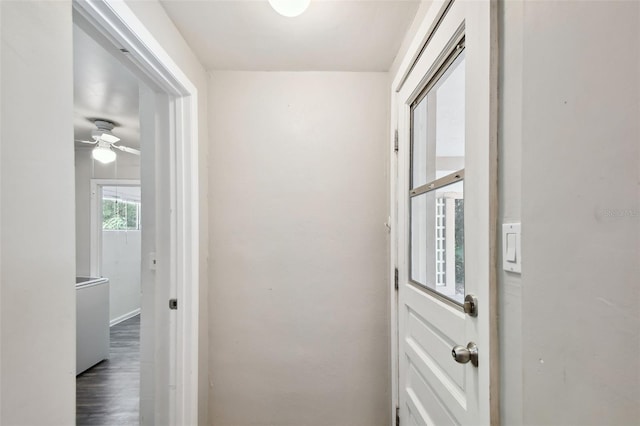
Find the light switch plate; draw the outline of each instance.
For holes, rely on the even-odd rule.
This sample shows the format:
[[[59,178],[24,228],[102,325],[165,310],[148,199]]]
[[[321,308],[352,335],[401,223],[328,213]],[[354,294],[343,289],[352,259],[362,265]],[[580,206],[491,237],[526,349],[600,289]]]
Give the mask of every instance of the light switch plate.
[[[507,223],[502,225],[502,247],[503,269],[508,272],[521,273],[521,263],[522,259],[521,248],[521,223]]]

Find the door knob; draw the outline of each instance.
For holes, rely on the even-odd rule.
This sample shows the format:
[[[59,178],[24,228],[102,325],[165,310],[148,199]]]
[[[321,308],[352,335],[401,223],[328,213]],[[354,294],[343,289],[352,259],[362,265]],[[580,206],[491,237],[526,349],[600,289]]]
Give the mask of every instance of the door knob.
[[[463,307],[465,313],[472,317],[476,317],[478,314],[478,301],[475,295],[469,294],[468,293],[465,297]]]
[[[473,366],[478,366],[478,353],[477,346],[474,342],[470,342],[466,347],[460,345],[456,345],[452,350],[452,356],[456,362],[463,364],[467,364],[470,360]]]

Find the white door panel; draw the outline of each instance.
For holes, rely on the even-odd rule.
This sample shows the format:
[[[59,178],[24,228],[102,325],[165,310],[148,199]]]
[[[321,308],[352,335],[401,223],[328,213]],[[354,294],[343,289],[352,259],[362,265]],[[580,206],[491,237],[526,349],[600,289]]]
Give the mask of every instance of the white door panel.
[[[401,424],[430,425],[460,425],[497,424],[497,370],[492,368],[496,349],[495,274],[496,143],[495,108],[496,88],[495,45],[495,1],[456,1],[438,6],[447,11],[438,24],[424,27],[435,28],[425,48],[396,94],[399,144],[396,193],[397,211],[397,264],[399,268],[397,316],[398,356],[398,413]],[[469,342],[477,343],[479,365],[457,363],[452,354],[453,346],[460,345],[466,347]],[[478,296],[478,316],[465,314],[462,301],[465,294]]]
[[[400,323],[403,339],[401,343],[403,354],[401,361],[400,372],[406,371],[405,385],[407,396],[416,395],[413,404],[428,413],[432,421],[427,424],[459,424],[459,419],[465,418],[467,405],[466,384],[466,366],[453,362],[451,354],[451,348],[466,338],[464,314],[457,309],[425,294],[423,290],[417,289],[410,284],[405,288]],[[448,419],[445,423],[439,420]]]

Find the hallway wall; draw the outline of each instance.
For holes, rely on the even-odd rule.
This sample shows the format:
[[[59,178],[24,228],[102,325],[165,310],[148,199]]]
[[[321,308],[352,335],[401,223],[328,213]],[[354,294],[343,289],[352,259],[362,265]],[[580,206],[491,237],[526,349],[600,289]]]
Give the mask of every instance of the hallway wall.
[[[501,393],[501,419],[504,424],[558,425],[571,424],[632,424],[640,415],[637,396],[640,392],[640,369],[636,352],[627,359],[620,357],[620,348],[639,348],[640,317],[637,310],[640,248],[640,199],[637,187],[640,167],[640,77],[640,8],[638,2],[505,2],[499,2],[500,38],[500,121],[499,138],[500,222],[522,222],[522,276],[499,270]],[[613,212],[631,212],[626,216],[616,217]]]
[[[632,424],[640,415],[637,396],[640,392],[640,366],[636,352],[627,359],[620,358],[619,348],[639,348],[640,317],[636,302],[640,299],[639,277],[640,233],[638,179],[640,168],[640,77],[640,8],[638,2],[530,2],[500,1],[499,6],[500,43],[499,116],[499,161],[500,223],[522,222],[522,276],[498,269],[499,299],[501,420],[503,424],[557,425],[574,424]],[[631,212],[627,217],[611,216],[614,211]]]
[[[112,326],[140,312],[141,304],[141,248],[142,232],[138,230],[121,231],[102,231],[102,276],[109,278],[110,295],[109,306],[109,319]]]
[[[0,1],[0,87],[2,92],[0,112],[1,170],[0,321],[1,362],[0,367],[0,425],[74,425],[75,388],[75,255],[73,133],[73,83],[71,1]]]
[[[522,320],[523,420],[525,424],[630,425],[640,419],[640,366],[638,355],[640,344],[640,284],[640,194],[638,185],[640,173],[640,3],[623,1],[595,2],[525,2],[523,7],[522,56]]]
[[[387,266],[387,167],[388,104],[387,73],[211,72],[210,81],[211,172],[210,177],[211,246],[210,303],[210,422],[218,426],[260,424],[385,426],[389,418],[390,383]]]

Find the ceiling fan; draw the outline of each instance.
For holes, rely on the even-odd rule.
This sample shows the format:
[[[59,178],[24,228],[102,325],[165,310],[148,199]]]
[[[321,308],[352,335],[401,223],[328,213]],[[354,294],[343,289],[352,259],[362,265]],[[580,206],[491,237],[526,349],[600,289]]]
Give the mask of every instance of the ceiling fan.
[[[121,151],[140,156],[140,151],[136,149],[115,144],[121,140],[111,132],[115,126],[112,122],[106,120],[98,119],[94,121],[96,129],[92,130],[91,135],[93,141],[81,140],[75,140],[78,142],[96,145],[92,152],[92,157],[96,160],[104,164],[113,162],[116,158],[116,152],[112,150],[115,148]]]

